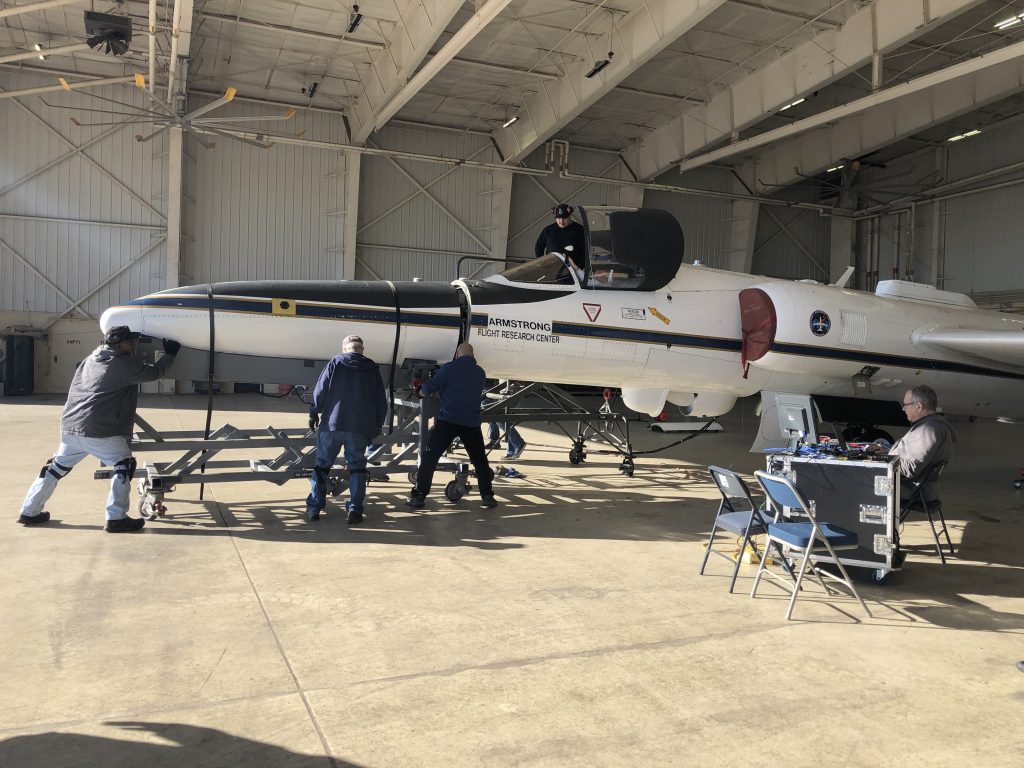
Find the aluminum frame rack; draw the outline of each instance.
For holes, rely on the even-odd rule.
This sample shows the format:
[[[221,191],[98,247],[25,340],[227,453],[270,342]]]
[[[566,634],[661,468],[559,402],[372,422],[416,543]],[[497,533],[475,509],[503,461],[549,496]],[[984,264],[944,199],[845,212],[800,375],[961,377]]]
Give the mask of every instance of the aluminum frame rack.
[[[636,457],[629,435],[629,423],[625,415],[614,412],[611,408],[611,391],[605,389],[603,405],[596,410],[588,408],[563,389],[553,384],[507,382],[498,384],[485,392],[485,397],[493,401],[482,409],[482,421],[495,421],[505,423],[506,427],[526,422],[541,422],[553,424],[573,442],[567,458],[575,466],[585,461],[588,452],[587,441],[599,441],[608,445],[611,450],[599,449],[590,452],[602,454],[619,455],[624,457],[618,471],[633,477]],[[562,424],[576,422],[575,435],[565,428]]]
[[[311,478],[315,462],[316,432],[305,428],[240,428],[226,423],[206,436],[202,430],[160,431],[136,414],[138,430],[132,435],[131,448],[134,454],[157,453],[178,453],[177,457],[167,461],[146,461],[140,466],[137,484],[139,514],[148,521],[167,514],[164,498],[179,485],[185,485],[263,481],[281,485],[290,480]],[[414,482],[421,452],[426,443],[426,426],[437,411],[436,401],[416,402],[396,397],[393,404],[396,426],[374,440],[367,456],[368,482],[388,482],[392,473],[408,472],[409,481]],[[439,463],[439,470],[452,470],[455,476],[446,489],[446,496],[454,502],[469,490],[467,464],[446,459]],[[338,496],[348,488],[348,471],[345,464],[335,461],[328,478],[327,487],[329,496]],[[265,453],[268,449],[277,449],[279,453],[271,458],[219,459],[221,452],[243,450]],[[110,479],[113,469],[105,467],[94,472],[94,479]]]

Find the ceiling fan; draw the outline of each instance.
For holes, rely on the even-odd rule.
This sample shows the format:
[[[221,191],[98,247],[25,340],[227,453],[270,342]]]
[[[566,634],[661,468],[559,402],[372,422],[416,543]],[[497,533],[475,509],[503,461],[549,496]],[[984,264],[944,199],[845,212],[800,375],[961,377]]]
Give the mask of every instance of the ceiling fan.
[[[152,108],[139,107],[88,92],[74,90],[63,77],[57,78],[64,90],[94,99],[115,104],[130,111],[124,112],[104,112],[108,115],[117,115],[134,119],[96,122],[83,122],[73,116],[70,121],[76,126],[84,127],[118,125],[129,123],[149,123],[158,127],[146,134],[138,133],[134,138],[139,142],[147,142],[171,127],[178,127],[189,133],[204,147],[212,148],[215,143],[205,138],[210,135],[220,136],[263,149],[269,149],[273,142],[243,123],[275,121],[286,121],[293,118],[297,110],[293,107],[281,114],[257,116],[222,117],[205,117],[211,112],[231,102],[237,94],[237,88],[228,87],[221,97],[186,114],[178,115],[146,89],[144,76],[138,73],[134,75],[134,84],[146,94]],[[256,134],[256,139],[248,138],[237,133]],[[302,136],[303,131],[294,135]],[[62,105],[47,105],[56,107]]]

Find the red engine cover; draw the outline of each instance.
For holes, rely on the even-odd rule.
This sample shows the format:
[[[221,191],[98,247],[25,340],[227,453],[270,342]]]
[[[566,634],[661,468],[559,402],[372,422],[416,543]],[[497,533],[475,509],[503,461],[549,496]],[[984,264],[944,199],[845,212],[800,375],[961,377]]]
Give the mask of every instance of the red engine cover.
[[[742,337],[741,361],[744,366],[759,359],[769,352],[775,338],[777,327],[777,319],[774,304],[766,292],[757,288],[750,288],[739,291]]]

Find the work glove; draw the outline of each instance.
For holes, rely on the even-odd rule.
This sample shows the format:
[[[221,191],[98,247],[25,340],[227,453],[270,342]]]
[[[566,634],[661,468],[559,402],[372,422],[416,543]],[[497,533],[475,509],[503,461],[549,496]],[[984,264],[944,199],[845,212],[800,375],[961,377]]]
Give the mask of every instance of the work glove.
[[[168,339],[162,339],[163,349],[165,353],[173,356],[177,354],[181,348],[181,344],[176,341]]]
[[[308,424],[311,431],[315,431],[319,427],[320,417],[317,412],[310,412]]]

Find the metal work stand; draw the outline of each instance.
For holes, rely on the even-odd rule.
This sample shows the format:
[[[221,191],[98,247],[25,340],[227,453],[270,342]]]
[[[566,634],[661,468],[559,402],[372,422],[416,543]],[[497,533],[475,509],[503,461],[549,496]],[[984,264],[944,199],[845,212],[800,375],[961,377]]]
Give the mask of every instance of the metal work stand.
[[[509,382],[497,385],[486,392],[485,396],[492,401],[482,409],[482,420],[501,422],[507,426],[527,422],[546,422],[556,425],[573,443],[568,455],[569,462],[574,465],[582,463],[587,457],[587,441],[600,441],[610,446],[610,450],[598,449],[590,452],[623,456],[619,471],[633,477],[635,453],[629,436],[629,425],[626,417],[611,410],[611,392],[605,389],[604,404],[595,411],[584,406],[574,397],[556,385],[537,383],[522,384]],[[576,423],[575,434],[566,429],[563,424]]]
[[[242,429],[226,423],[205,438],[203,431],[159,431],[136,414],[137,431],[132,435],[131,448],[134,454],[158,452],[179,453],[172,461],[145,461],[138,470],[141,475],[137,482],[139,514],[148,521],[166,515],[165,497],[179,485],[266,481],[281,485],[290,480],[311,478],[315,463],[316,433],[305,428],[280,428]],[[439,407],[434,400],[416,402],[396,397],[393,402],[396,426],[393,431],[375,439],[367,456],[368,482],[388,482],[392,473],[408,473],[409,480],[414,483],[420,455],[426,443],[427,426]],[[454,471],[454,479],[448,483],[444,494],[455,502],[469,490],[469,467],[465,464],[443,459],[438,469]],[[329,495],[335,498],[348,488],[348,467],[335,462],[326,482]],[[280,451],[273,458],[219,459],[222,451],[245,450],[258,455],[271,451]],[[93,474],[95,479],[110,479],[113,469],[104,467]]]

